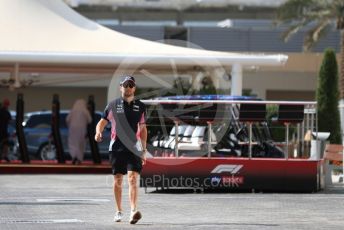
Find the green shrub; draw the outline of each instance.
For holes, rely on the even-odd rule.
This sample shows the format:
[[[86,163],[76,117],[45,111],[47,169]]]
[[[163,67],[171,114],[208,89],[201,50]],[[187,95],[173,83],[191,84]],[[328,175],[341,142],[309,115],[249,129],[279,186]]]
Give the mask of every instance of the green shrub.
[[[326,49],[323,60],[320,70],[318,80],[318,86],[316,94],[317,99],[318,119],[318,132],[330,132],[331,134],[329,138],[330,143],[337,144],[341,144],[340,122],[338,106],[339,95],[338,84],[338,69],[335,52],[331,49]]]

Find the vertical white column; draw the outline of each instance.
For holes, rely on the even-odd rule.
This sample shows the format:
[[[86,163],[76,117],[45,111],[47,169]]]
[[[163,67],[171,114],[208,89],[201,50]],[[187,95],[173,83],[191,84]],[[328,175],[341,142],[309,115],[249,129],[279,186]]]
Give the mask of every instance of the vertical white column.
[[[243,79],[242,66],[239,64],[237,63],[232,66],[232,73],[231,71],[232,78],[231,95],[236,96],[241,96],[242,94],[242,85]]]

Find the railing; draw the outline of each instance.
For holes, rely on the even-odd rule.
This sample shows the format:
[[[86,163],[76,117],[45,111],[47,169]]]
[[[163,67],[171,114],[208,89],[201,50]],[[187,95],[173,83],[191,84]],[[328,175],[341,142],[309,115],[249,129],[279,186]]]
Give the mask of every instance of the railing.
[[[148,106],[148,127],[150,140],[147,146],[153,156],[171,156],[175,157],[188,156],[201,156],[212,157],[216,156],[257,157],[271,157],[288,159],[289,157],[306,158],[310,156],[310,133],[315,133],[314,139],[318,139],[317,124],[316,102],[297,101],[270,101],[248,100],[146,100],[142,101]],[[227,155],[220,147],[226,142],[231,145],[230,138],[236,141]],[[276,133],[284,128],[283,140],[274,137],[271,132]],[[195,130],[191,132],[193,126]],[[197,136],[197,132],[202,133]]]

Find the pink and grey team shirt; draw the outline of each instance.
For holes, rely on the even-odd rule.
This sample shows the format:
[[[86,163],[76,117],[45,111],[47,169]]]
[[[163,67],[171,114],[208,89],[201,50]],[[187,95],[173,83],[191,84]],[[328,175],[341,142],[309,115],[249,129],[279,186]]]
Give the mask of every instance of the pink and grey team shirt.
[[[111,140],[109,148],[109,151],[127,151],[134,152],[136,143],[140,136],[139,124],[144,124],[146,121],[146,105],[139,100],[135,100],[130,103],[127,102],[121,98],[119,98],[110,102],[106,107],[103,114],[103,118],[110,122],[111,122]]]

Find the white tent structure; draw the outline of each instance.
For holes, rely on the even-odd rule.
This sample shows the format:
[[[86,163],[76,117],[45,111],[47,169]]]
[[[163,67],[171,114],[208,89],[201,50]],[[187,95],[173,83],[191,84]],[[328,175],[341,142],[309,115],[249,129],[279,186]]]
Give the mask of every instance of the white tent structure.
[[[169,9],[180,10],[187,9],[193,7],[205,8],[209,7],[216,8],[221,8],[229,6],[228,5],[242,6],[269,7],[278,7],[287,0],[218,0],[214,1],[190,0],[170,0],[158,1],[136,0],[64,0],[68,3],[74,7],[84,4],[95,5],[102,5],[118,7],[139,7],[151,9]]]
[[[232,67],[232,94],[241,96],[242,82],[242,67],[247,66],[270,66],[283,65],[289,58],[285,55],[268,55],[246,54],[219,52],[173,46],[141,39],[123,34],[104,27],[82,16],[74,11],[61,0],[0,0],[0,27],[1,31],[0,54],[0,71],[8,71],[16,73],[23,71],[51,67],[52,69],[65,68],[69,66],[107,68],[113,68],[114,73],[119,68],[123,70],[136,68],[157,69],[170,68],[171,64],[185,68],[195,69],[200,68],[208,68],[214,70],[224,67]]]

